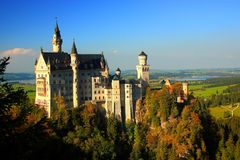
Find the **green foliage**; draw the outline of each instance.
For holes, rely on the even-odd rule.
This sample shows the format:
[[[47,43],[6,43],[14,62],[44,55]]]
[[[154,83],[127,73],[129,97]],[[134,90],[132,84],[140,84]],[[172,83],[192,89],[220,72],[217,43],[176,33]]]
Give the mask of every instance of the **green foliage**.
[[[130,157],[130,159],[136,160],[143,159],[147,159],[143,157],[147,156],[146,155],[145,146],[146,145],[145,138],[146,129],[145,126],[144,126],[140,124],[136,125],[135,124],[134,133],[134,141],[132,151]]]
[[[136,116],[137,118],[137,123],[130,122],[122,123],[112,115],[105,117],[102,107],[89,103],[76,108],[65,106],[63,98],[56,96],[51,119],[47,118],[45,111],[32,103],[23,89],[14,87],[6,82],[0,77],[0,149],[1,157],[6,157],[9,159],[137,159],[157,159],[161,160],[190,159],[240,159],[240,117],[234,117],[226,119],[215,119],[210,115],[209,106],[223,104],[232,104],[239,101],[239,85],[232,86],[224,90],[224,94],[219,93],[207,99],[199,98],[195,99],[193,95],[189,95],[188,100],[181,104],[176,103],[177,97],[181,94],[182,88],[181,84],[177,83],[169,87],[165,86],[160,90],[147,90],[145,99],[138,101]],[[0,59],[0,76],[4,74],[9,58]]]
[[[34,103],[35,98],[36,90],[35,92],[36,88],[35,85],[29,84],[25,84],[15,83],[17,84],[13,84],[13,87],[16,89],[20,88],[24,89],[27,93],[28,96],[31,102],[32,100]]]

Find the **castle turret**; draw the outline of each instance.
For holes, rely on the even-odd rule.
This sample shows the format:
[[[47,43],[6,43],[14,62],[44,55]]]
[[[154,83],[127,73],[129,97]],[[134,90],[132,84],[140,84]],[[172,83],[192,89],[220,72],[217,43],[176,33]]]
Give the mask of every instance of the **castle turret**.
[[[149,81],[149,71],[150,65],[147,64],[147,54],[142,51],[139,55],[138,57],[139,63],[136,67],[137,71],[137,78],[141,80],[142,80],[144,85],[147,86]]]
[[[70,57],[71,55],[71,64],[73,72],[73,107],[75,108],[79,106],[78,91],[78,63],[77,54],[78,56],[77,49],[74,41],[73,44],[71,53]]]
[[[184,99],[187,100],[188,96],[188,82],[186,81],[182,83],[182,86],[184,95]]]
[[[54,30],[54,34],[52,39],[53,51],[54,52],[59,52],[57,53],[62,52],[62,41],[60,32],[57,21],[56,24],[56,26]]]
[[[115,72],[115,73],[119,78],[121,76],[121,72],[120,68],[117,68]]]
[[[120,120],[122,120],[121,103],[121,86],[120,82],[121,76],[120,78],[121,74],[121,71],[118,67],[115,72],[115,76],[114,74],[111,84],[112,88],[112,105],[111,112]]]

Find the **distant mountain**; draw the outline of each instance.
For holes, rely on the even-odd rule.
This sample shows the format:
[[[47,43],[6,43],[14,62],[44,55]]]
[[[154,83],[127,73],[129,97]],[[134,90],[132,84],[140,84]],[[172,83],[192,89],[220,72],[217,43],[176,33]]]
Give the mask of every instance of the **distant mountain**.
[[[201,77],[205,77],[202,79],[205,79],[217,77],[239,77],[240,75],[240,68],[220,68],[218,69],[192,69],[172,70],[164,70],[154,69],[150,69],[150,79],[155,79],[174,78],[172,79],[181,78],[187,79],[190,78],[194,78],[199,77],[196,79],[201,79]],[[33,73],[5,73],[4,76],[5,79],[12,82],[18,82],[22,81],[27,82],[31,81],[35,82],[35,74]],[[122,70],[122,77],[128,79],[135,79],[137,75],[137,74],[136,70],[130,69],[132,70]],[[110,74],[115,74],[115,71],[110,70]]]
[[[11,81],[15,81],[30,80],[35,79],[35,74],[33,73],[5,73],[3,77],[4,77],[5,80]]]

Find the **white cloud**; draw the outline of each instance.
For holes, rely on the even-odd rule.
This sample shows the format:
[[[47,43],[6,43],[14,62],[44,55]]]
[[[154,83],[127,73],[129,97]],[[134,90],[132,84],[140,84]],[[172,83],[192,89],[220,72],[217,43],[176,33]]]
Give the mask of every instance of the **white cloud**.
[[[29,56],[34,55],[34,50],[30,48],[15,48],[11,49],[2,51],[0,51],[0,55],[7,56],[12,56],[23,55],[27,55]]]
[[[114,50],[111,52],[115,55],[118,55],[118,50]]]

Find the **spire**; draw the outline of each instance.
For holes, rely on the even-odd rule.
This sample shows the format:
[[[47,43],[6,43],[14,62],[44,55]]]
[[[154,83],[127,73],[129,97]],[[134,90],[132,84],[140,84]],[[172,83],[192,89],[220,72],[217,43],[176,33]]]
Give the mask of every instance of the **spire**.
[[[52,40],[53,48],[53,52],[60,53],[62,52],[62,40],[60,32],[58,25],[57,18],[56,19],[56,25],[54,29],[54,34]]]
[[[41,46],[40,51],[40,53],[43,53],[43,48]]]
[[[77,49],[75,44],[75,40],[73,40],[72,51],[71,49],[71,54],[77,54]]]
[[[38,63],[37,58],[35,61],[35,65]]]
[[[58,22],[56,20],[56,25],[54,30],[54,34],[55,33],[57,37],[61,37],[60,31],[58,26]]]

